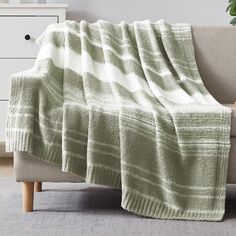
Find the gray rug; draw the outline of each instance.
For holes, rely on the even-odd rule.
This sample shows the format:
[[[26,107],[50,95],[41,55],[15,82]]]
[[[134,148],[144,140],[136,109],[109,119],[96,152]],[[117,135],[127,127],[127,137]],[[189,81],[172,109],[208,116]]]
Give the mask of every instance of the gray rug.
[[[22,214],[21,209],[21,183],[16,183],[13,179],[5,178],[0,178],[0,236],[29,236],[39,235],[48,236],[46,235],[68,236],[78,235],[85,236],[113,236],[120,235],[124,236],[129,235],[141,236],[158,235],[189,235],[217,235],[221,236],[226,235],[236,235],[236,186],[230,186],[227,196],[228,196],[226,207],[226,214],[223,222],[212,223],[206,222],[173,221],[151,219],[138,216],[125,211],[120,207],[121,195],[120,190],[111,189],[87,184],[53,183],[44,183],[43,186],[44,191],[40,193],[35,193],[35,212]]]

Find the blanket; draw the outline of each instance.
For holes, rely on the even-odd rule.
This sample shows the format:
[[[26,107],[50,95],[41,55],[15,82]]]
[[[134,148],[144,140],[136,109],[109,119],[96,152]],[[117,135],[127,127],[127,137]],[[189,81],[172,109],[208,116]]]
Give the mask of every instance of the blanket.
[[[6,151],[26,151],[36,158],[61,167],[62,171],[83,177],[86,182],[110,186],[122,190],[121,207],[134,213],[149,217],[165,219],[175,219],[220,221],[224,214],[227,167],[230,145],[230,130],[231,110],[219,104],[209,93],[205,87],[199,74],[195,59],[190,24],[169,24],[163,20],[153,23],[147,20],[140,22],[114,24],[100,20],[94,23],[67,21],[61,24],[50,25],[37,41],[41,48],[32,69],[12,75],[11,80],[11,90],[6,129]]]

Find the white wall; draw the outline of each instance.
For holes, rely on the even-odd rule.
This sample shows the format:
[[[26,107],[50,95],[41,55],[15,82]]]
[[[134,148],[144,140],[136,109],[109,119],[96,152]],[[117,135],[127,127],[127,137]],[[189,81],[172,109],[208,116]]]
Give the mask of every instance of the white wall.
[[[193,25],[207,25],[211,26],[218,25],[228,25],[231,17],[224,11],[228,3],[228,0],[66,0],[48,0],[49,3],[62,3],[66,2],[69,4],[68,19],[80,20],[84,19],[90,22],[96,21],[98,19],[103,19],[115,22],[119,22],[123,20],[130,22],[136,20],[149,19],[153,21],[160,19],[167,19],[170,23],[179,22],[187,22]]]

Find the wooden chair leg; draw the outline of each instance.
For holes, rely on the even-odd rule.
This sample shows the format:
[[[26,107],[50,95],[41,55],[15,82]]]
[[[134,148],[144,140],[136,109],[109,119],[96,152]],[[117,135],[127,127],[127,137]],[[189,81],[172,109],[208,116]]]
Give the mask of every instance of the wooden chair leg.
[[[33,210],[34,193],[34,182],[23,182],[22,185],[22,206],[23,206],[22,208],[23,212],[32,212]]]
[[[34,192],[41,192],[42,190],[42,182],[34,182]]]

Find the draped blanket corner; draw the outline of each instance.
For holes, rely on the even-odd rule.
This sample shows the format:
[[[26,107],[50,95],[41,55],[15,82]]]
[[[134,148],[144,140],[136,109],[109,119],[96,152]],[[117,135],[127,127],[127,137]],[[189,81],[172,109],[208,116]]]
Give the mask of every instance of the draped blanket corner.
[[[8,151],[25,151],[44,161],[61,166],[62,171],[82,176],[87,182],[115,187],[122,190],[122,208],[137,214],[155,218],[217,221],[222,219],[224,213],[226,180],[230,141],[230,128],[231,110],[221,105],[208,93],[200,77],[195,60],[191,29],[188,24],[169,24],[163,20],[153,23],[148,21],[114,24],[104,21],[98,21],[92,24],[82,21],[78,23],[71,21],[50,25],[37,41],[41,47],[33,69],[12,75],[11,80],[11,92],[6,129],[6,147]]]

